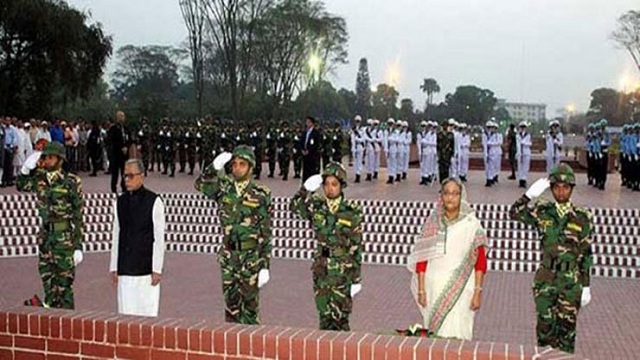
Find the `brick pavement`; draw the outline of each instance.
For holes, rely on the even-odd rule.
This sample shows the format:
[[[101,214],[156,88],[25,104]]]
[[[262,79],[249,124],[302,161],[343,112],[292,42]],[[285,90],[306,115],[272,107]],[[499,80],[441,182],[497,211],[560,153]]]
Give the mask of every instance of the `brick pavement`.
[[[582,311],[579,319],[577,353],[593,359],[635,359],[640,349],[640,318],[637,302],[640,297],[640,283],[636,280],[593,278],[592,283],[593,302]],[[165,317],[208,318],[223,322],[223,306],[219,269],[212,255],[168,253],[162,290],[160,315]],[[487,277],[482,308],[477,317],[474,332],[474,339],[528,345],[535,345],[535,321],[534,306],[529,290],[532,274],[490,272]],[[356,297],[351,323],[354,330],[388,334],[396,327],[404,327],[421,319],[408,290],[409,274],[403,267],[368,265],[363,267],[363,291]],[[272,263],[271,281],[261,292],[262,320],[264,324],[316,328],[317,318],[314,307],[309,262],[305,261],[275,259]],[[116,311],[115,293],[107,277],[108,254],[86,254],[84,263],[78,268],[76,284],[76,302],[78,310]],[[0,307],[18,303],[36,292],[41,292],[35,258],[4,259],[0,260],[0,281]]]

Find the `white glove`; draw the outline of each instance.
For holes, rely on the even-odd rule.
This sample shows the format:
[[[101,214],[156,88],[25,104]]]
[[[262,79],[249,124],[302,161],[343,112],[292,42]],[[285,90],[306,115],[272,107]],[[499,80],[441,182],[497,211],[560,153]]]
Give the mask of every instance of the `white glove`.
[[[583,307],[589,304],[591,300],[590,287],[584,287],[582,292],[581,301],[581,306]]]
[[[74,266],[78,266],[83,260],[83,256],[82,251],[78,250],[75,250],[73,254],[73,256]]]
[[[319,189],[322,184],[323,180],[321,175],[317,174],[308,178],[304,183],[304,187],[307,191],[312,192],[317,191],[315,190]]]
[[[38,160],[40,159],[41,153],[40,151],[35,151],[37,152],[32,153],[25,161],[21,169],[21,173],[24,175],[28,175],[31,171],[32,170],[36,168]]]
[[[639,160],[639,156],[637,153],[635,156],[635,161],[638,161]]]
[[[544,191],[550,187],[550,181],[546,178],[542,178],[533,183],[527,191],[526,190],[525,196],[527,196],[527,198],[532,199],[536,198],[541,195]]]
[[[270,278],[268,269],[261,269],[258,275],[258,286],[259,288],[266,284],[269,280]]]
[[[362,288],[362,285],[358,283],[356,284],[352,284],[350,290],[350,294],[352,298],[360,292]]]
[[[216,157],[213,162],[214,168],[216,170],[220,170],[224,167],[227,162],[231,160],[232,156],[232,154],[228,152],[223,152]]]

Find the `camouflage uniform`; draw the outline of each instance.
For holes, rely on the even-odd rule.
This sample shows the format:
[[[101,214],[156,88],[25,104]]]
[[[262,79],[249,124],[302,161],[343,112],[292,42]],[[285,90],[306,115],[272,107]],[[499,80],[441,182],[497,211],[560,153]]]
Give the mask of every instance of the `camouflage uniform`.
[[[275,168],[277,157],[277,134],[279,134],[279,129],[271,127],[267,132],[265,137],[266,141],[266,152],[268,159],[269,174],[268,175],[269,179],[274,177]]]
[[[451,164],[451,159],[454,153],[454,136],[452,132],[446,130],[446,123],[443,129],[437,133],[437,150],[439,173],[439,181],[441,182],[448,178],[449,178],[449,171]]]
[[[362,245],[361,225],[362,221],[362,210],[356,202],[342,198],[336,211],[332,213],[325,196],[310,193],[303,188],[292,198],[290,206],[292,211],[301,217],[310,220],[315,228],[317,239],[317,246],[313,256],[312,269],[316,307],[319,315],[320,329],[349,331],[349,316],[352,310],[351,285],[360,283],[361,279]],[[342,184],[342,188],[346,187],[346,172],[341,164],[333,162],[326,167],[323,173],[323,178],[329,175],[333,175],[339,178]]]
[[[283,122],[282,127],[278,133],[277,144],[277,157],[279,165],[280,173],[285,181],[288,179],[289,169],[291,160],[291,156],[293,144],[293,135],[286,122]]]
[[[235,180],[224,173],[224,170],[217,171],[211,163],[198,178],[195,183],[196,190],[215,200],[218,205],[218,212],[224,235],[223,241],[219,249],[218,258],[221,268],[223,291],[226,306],[225,311],[226,321],[245,324],[259,324],[259,305],[258,274],[260,270],[269,268],[272,245],[270,221],[273,208],[270,189],[250,180],[244,190],[238,195]],[[255,158],[250,148],[246,146],[240,146],[234,150],[234,157],[240,157],[255,165]]]
[[[72,173],[65,173],[61,170],[53,171],[38,168],[31,171],[28,175],[20,174],[17,181],[17,190],[35,193],[37,200],[36,204],[42,223],[38,237],[39,272],[43,283],[46,304],[53,308],[74,309],[74,304],[73,284],[75,275],[75,268],[73,256],[75,250],[82,250],[83,224],[82,213],[83,203],[80,178]],[[62,144],[52,142],[47,145],[42,153],[42,157],[49,155],[57,155],[60,159],[65,160],[65,150]]]
[[[337,162],[342,163],[344,136],[342,130],[339,123],[336,123],[334,128],[331,133],[331,139],[329,144],[331,153],[331,160]]]
[[[539,346],[549,346],[570,353],[574,353],[577,316],[580,308],[583,288],[588,287],[590,283],[590,268],[593,262],[591,247],[591,236],[593,232],[593,222],[592,215],[587,209],[571,205],[562,217],[555,202],[544,200],[532,201],[524,195],[514,203],[510,210],[511,218],[537,228],[541,240],[542,260],[534,278],[533,291],[537,314],[537,337]],[[561,164],[551,171],[550,183],[564,182],[575,186],[575,179],[572,169],[565,164]]]

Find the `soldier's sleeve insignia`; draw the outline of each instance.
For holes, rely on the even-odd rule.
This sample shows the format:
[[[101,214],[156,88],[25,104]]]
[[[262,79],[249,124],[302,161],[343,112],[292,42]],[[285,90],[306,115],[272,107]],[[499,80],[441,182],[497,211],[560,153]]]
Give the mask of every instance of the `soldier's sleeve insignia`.
[[[348,227],[352,227],[352,223],[351,221],[347,219],[339,218],[338,220],[338,224],[341,224]]]
[[[260,205],[259,202],[258,202],[251,200],[243,200],[242,204],[245,206],[251,207],[252,208],[256,208]]]
[[[579,233],[582,231],[582,227],[578,224],[573,222],[571,222],[567,225],[567,229],[574,232]]]

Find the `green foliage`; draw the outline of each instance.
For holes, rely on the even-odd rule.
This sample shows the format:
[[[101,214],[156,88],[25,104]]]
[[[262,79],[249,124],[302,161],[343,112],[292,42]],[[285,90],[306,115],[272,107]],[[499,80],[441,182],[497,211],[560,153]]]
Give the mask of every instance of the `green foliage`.
[[[396,106],[399,94],[397,90],[392,86],[383,83],[378,85],[375,92],[372,93],[372,117],[384,120],[388,119],[390,117],[398,117],[398,110]]]
[[[433,104],[433,94],[438,93],[442,90],[441,89],[439,85],[435,79],[431,78],[427,78],[423,80],[423,84],[419,87],[423,92],[427,94],[427,100],[425,105],[425,109],[426,108]]]
[[[448,110],[450,116],[458,120],[471,125],[481,125],[489,119],[493,115],[495,106],[497,100],[492,91],[487,89],[482,89],[471,84],[466,86],[458,86],[454,94],[447,94],[445,100]]]
[[[88,16],[70,7],[64,1],[42,0],[3,0],[0,4],[0,106],[5,112],[20,116],[37,116],[42,117],[50,115],[55,101],[66,103],[79,98],[87,98],[96,83],[102,75],[104,65],[111,52],[111,38],[104,35],[100,24],[87,25]],[[54,100],[54,94],[60,98]]]
[[[371,83],[367,60],[366,58],[360,59],[356,82],[356,92],[357,100],[356,105],[355,114],[359,114],[365,118],[368,116],[371,106]]]

